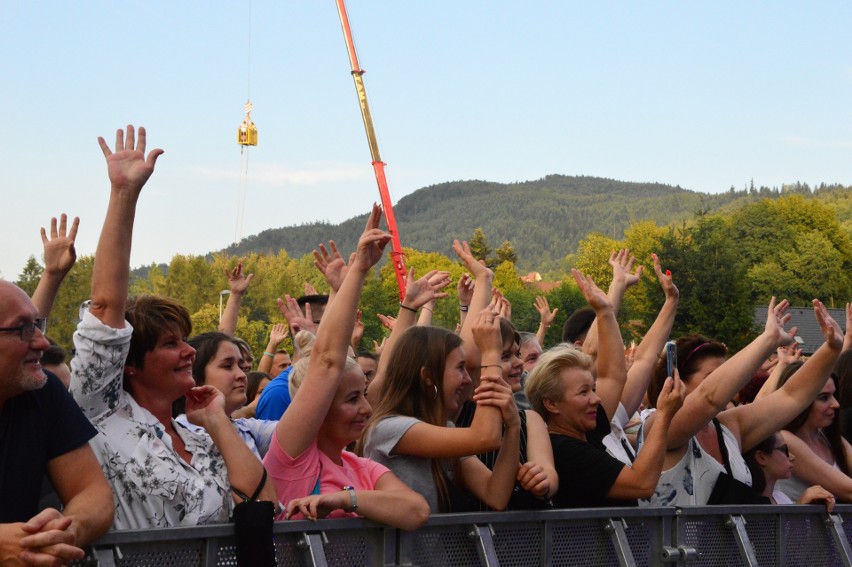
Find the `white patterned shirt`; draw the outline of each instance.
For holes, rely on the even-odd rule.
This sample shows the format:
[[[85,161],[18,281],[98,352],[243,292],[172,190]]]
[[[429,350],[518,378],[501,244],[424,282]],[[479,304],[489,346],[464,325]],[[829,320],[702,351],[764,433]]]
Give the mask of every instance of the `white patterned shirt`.
[[[238,418],[230,420],[235,430],[242,440],[257,457],[262,460],[269,448],[274,433],[279,421],[263,420],[252,418]],[[207,433],[203,427],[193,424],[187,419],[186,414],[180,414],[174,420],[193,431]]]
[[[123,372],[133,329],[126,321],[124,329],[113,329],[87,311],[73,336],[77,354],[71,363],[72,372],[71,393],[85,414],[100,432],[90,443],[113,490],[116,508],[113,529],[139,529],[155,527],[189,526],[228,522],[234,507],[224,459],[209,435],[190,430],[172,420],[172,424],[191,455],[191,464],[186,463],[173,449],[172,440],[156,417],[140,405],[123,388]]]

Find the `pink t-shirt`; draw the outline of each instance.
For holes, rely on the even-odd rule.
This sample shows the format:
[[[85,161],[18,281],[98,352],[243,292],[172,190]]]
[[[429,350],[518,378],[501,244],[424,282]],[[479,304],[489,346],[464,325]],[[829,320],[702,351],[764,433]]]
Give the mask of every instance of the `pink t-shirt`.
[[[278,443],[276,430],[273,436],[269,449],[263,461],[269,475],[273,479],[279,500],[285,507],[290,500],[312,495],[317,479],[320,475],[320,493],[324,494],[340,491],[345,486],[351,486],[358,490],[373,490],[378,479],[384,474],[390,472],[388,468],[369,459],[360,457],[346,450],[341,453],[342,465],[336,464],[317,448],[316,441],[298,457],[292,458],[283,451]],[[336,510],[327,517],[331,518],[350,517],[358,517],[358,513],[348,513],[342,510]],[[290,519],[305,519],[301,514],[296,514]],[[283,513],[275,519],[284,519]]]

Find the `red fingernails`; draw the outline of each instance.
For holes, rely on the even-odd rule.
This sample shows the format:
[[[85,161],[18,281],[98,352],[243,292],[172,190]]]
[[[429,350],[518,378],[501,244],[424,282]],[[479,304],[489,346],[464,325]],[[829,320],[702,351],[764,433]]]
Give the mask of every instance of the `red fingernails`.
[[[670,270],[666,270],[666,272],[665,272],[667,276],[671,276],[671,272]]]

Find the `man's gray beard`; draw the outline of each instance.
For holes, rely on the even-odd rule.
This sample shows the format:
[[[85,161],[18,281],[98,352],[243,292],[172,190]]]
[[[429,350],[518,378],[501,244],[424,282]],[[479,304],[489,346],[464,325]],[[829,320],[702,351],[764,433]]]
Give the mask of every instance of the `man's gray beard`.
[[[38,373],[30,372],[25,370],[20,373],[17,378],[17,380],[23,391],[31,391],[40,389],[47,383],[47,377],[43,369]]]

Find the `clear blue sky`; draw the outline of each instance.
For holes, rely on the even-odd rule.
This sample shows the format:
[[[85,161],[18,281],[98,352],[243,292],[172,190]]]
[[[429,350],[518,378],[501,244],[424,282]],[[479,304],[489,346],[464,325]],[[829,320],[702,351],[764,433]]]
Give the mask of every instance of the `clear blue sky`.
[[[348,8],[390,186],[395,199],[427,185],[454,180],[524,181],[552,174],[601,176],[630,181],[657,181],[715,193],[748,184],[775,186],[796,181],[852,184],[852,2],[831,2],[620,2],[433,0],[427,2],[350,0]],[[42,257],[38,229],[61,211],[82,217],[78,253],[93,254],[109,191],[97,135],[113,140],[115,129],[129,123],[147,126],[150,146],[166,150],[140,200],[132,265],[169,261],[175,253],[206,253],[234,241],[241,158],[235,135],[248,93],[261,142],[250,153],[243,234],[320,219],[339,221],[366,210],[378,196],[334,1],[230,1],[226,2],[106,1],[55,2],[0,0],[0,97],[5,135],[0,138],[0,189],[2,193],[0,275],[15,280],[30,254]]]

